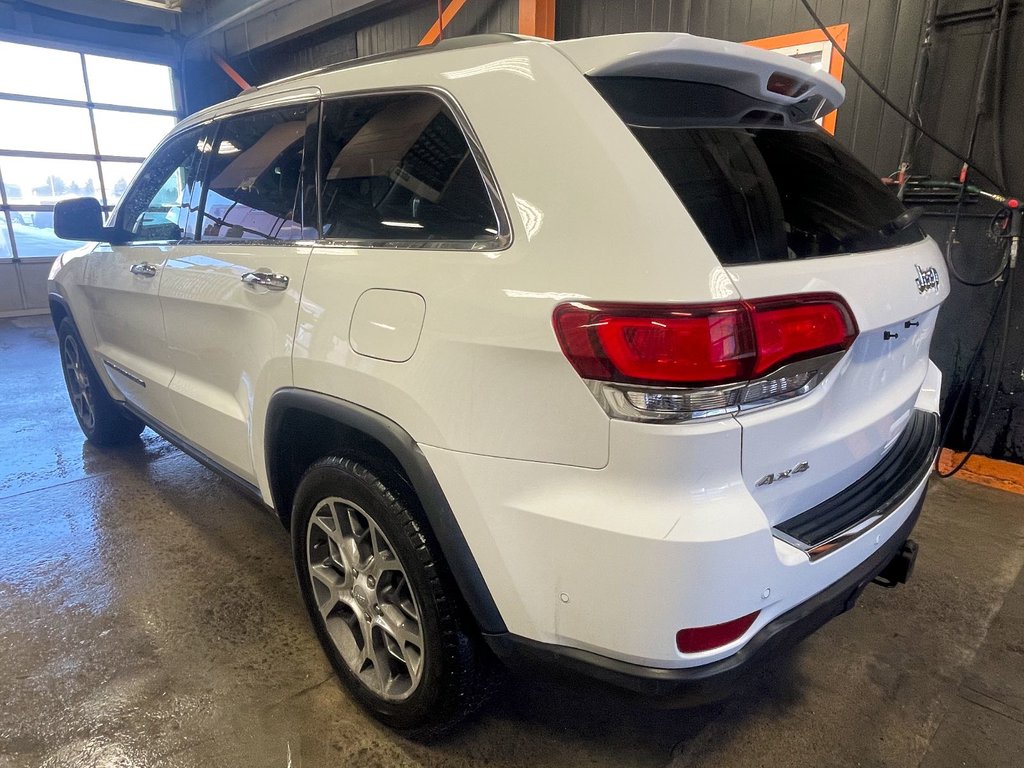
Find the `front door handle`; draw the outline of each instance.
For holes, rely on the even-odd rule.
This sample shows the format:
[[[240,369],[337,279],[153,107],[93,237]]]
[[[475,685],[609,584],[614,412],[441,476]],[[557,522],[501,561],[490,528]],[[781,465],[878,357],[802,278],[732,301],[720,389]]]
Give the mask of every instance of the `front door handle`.
[[[289,277],[284,274],[260,271],[248,272],[241,276],[241,280],[248,286],[254,288],[265,288],[272,291],[283,291],[287,289],[289,282]]]
[[[131,265],[130,270],[132,274],[144,277],[152,277],[156,276],[158,270],[157,266],[146,262]]]

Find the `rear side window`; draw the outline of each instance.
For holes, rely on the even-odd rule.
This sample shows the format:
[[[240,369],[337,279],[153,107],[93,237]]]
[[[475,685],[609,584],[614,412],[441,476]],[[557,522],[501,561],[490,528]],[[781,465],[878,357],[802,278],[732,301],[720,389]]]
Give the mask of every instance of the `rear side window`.
[[[346,98],[324,103],[321,133],[321,184],[322,226],[324,238],[411,242],[456,242],[487,243],[499,235],[496,214],[481,174],[457,121],[442,101],[432,94],[412,93]]]
[[[800,259],[877,250],[917,242],[924,237],[919,229],[896,197],[873,174],[816,125],[773,104],[762,102],[721,86],[642,78],[599,78],[592,81],[619,114],[658,167],[723,264],[739,264]]]
[[[301,182],[307,106],[302,105],[261,112],[249,113],[224,119],[217,131],[208,162],[200,239],[212,242],[266,240],[294,240],[315,237],[315,231],[303,231]]]

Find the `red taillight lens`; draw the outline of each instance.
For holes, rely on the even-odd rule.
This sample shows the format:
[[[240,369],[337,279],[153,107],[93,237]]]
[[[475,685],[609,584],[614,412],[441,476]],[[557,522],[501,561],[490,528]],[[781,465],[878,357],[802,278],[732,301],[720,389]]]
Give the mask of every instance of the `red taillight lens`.
[[[843,350],[849,347],[856,335],[856,329],[850,310],[840,299],[811,296],[751,302],[751,306],[758,351],[754,375],[760,376],[786,363]]]
[[[593,304],[574,303],[557,306],[553,318],[556,334],[566,356],[582,378],[635,384],[698,387],[742,382],[763,375],[784,364],[848,348],[857,332],[851,312],[839,296],[815,294],[742,302],[686,306]]]
[[[752,625],[759,614],[759,610],[742,617],[728,622],[710,626],[683,629],[676,633],[676,642],[678,650],[683,653],[696,653],[724,646],[740,638]]]

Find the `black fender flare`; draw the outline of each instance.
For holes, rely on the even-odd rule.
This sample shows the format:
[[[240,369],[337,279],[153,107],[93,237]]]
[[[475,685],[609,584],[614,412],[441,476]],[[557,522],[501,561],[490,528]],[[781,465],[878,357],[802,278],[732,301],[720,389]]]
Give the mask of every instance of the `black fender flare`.
[[[380,443],[395,457],[411,483],[458,587],[481,631],[488,634],[505,633],[507,629],[454,514],[426,458],[413,438],[399,425],[381,414],[351,402],[299,388],[284,388],[274,393],[268,406],[264,437],[265,459],[272,491],[276,486],[271,459],[280,449],[276,442],[288,410],[297,410],[312,413],[364,434]],[[274,498],[274,507],[280,510],[280,499]]]

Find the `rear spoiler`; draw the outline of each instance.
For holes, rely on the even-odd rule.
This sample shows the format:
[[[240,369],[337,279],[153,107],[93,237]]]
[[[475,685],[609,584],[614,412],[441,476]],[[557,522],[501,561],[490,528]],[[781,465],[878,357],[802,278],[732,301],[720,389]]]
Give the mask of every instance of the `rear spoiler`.
[[[839,106],[845,98],[845,87],[830,75],[794,58],[745,45],[681,33],[635,33],[564,41],[554,45],[587,77],[632,77],[665,79],[715,84],[729,88],[756,99],[785,106],[801,105],[801,111],[816,118],[826,114]]]

